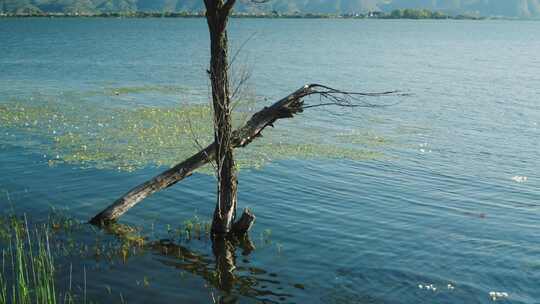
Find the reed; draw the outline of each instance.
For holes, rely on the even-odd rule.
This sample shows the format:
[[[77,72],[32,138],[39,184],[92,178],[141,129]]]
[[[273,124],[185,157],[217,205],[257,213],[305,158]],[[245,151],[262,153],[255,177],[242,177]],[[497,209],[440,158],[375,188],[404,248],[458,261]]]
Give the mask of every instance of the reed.
[[[33,303],[46,304],[54,304],[58,302],[55,284],[55,272],[54,261],[49,244],[49,229],[45,226],[40,229],[30,230],[25,217],[23,221],[13,216],[9,218],[8,222],[3,223],[4,236],[8,247],[1,250],[2,260],[0,275],[0,303],[25,304]]]

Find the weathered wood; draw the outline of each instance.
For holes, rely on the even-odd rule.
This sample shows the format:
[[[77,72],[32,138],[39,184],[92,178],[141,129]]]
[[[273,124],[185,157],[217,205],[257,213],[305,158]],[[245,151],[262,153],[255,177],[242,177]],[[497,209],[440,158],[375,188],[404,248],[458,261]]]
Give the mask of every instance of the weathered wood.
[[[215,154],[216,144],[214,142],[188,159],[182,162],[129,191],[104,210],[91,219],[90,223],[98,225],[116,220],[126,212],[147,197],[154,193],[169,187],[182,180],[193,173],[197,169],[215,159]],[[304,86],[270,106],[265,108],[254,114],[246,124],[242,127],[233,132],[232,141],[233,148],[244,147],[260,136],[262,131],[268,126],[272,126],[278,119],[289,118],[303,111],[303,103],[302,98],[314,93],[313,88],[318,87],[320,85],[313,84]]]
[[[234,223],[232,227],[232,231],[237,234],[240,235],[246,234],[252,227],[254,223],[256,218],[252,211],[250,209],[246,208],[243,212],[240,218]]]
[[[233,152],[232,139],[233,134],[232,121],[232,108],[229,83],[228,42],[227,26],[229,13],[235,1],[231,0],[227,1],[227,7],[223,0],[205,0],[206,17],[210,35],[210,52],[211,56],[209,73],[211,82],[214,120],[214,138],[216,152],[217,200],[212,225],[212,234],[228,234],[235,219],[237,203],[237,175]]]
[[[126,212],[142,200],[156,192],[171,186],[188,176],[192,174],[192,172],[206,164],[215,158],[215,145],[213,142],[211,145],[170,169],[162,173],[148,181],[132,189],[117,200],[114,203],[91,219],[90,223],[98,225],[116,220]]]

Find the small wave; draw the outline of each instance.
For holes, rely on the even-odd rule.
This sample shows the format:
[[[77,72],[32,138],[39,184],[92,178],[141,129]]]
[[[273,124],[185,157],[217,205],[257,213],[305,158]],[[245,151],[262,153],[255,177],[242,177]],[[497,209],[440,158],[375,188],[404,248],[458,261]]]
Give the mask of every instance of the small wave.
[[[527,176],[514,176],[513,175],[512,180],[516,182],[521,183],[527,182],[528,178]]]
[[[500,292],[490,291],[489,294],[490,298],[494,301],[505,299],[507,299],[509,296],[510,295],[506,292]]]

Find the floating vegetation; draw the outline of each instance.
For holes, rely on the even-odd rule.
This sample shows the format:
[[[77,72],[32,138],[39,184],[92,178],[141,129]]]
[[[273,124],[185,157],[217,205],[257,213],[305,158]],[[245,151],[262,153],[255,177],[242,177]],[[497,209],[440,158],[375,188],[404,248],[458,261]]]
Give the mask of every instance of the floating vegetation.
[[[174,107],[141,107],[128,108],[105,104],[100,104],[92,99],[66,100],[64,95],[60,101],[39,98],[26,101],[12,101],[0,104],[0,131],[3,135],[0,143],[23,147],[42,154],[51,166],[65,163],[85,167],[131,171],[148,166],[171,166],[185,159],[213,140],[212,111],[208,105],[185,104]],[[283,130],[266,130],[264,139],[255,142],[247,148],[237,150],[239,168],[260,168],[270,161],[286,159],[345,159],[360,160],[380,157],[381,153],[370,149],[388,143],[385,139],[372,134],[355,132],[337,135],[331,131],[293,126]],[[151,91],[163,93],[164,87],[112,88],[110,94],[134,94]],[[243,107],[234,113],[234,123],[237,127],[244,123],[250,113]],[[180,89],[176,87],[165,87],[173,93]],[[202,171],[210,172],[209,167]]]
[[[295,287],[295,288],[304,290],[305,288],[306,287],[302,284],[296,283],[298,284],[294,284],[293,287]]]
[[[390,139],[367,132],[352,131],[352,132],[343,133],[339,133],[335,136],[337,140],[342,143],[347,143],[361,145],[374,146],[385,145],[391,142]]]
[[[150,93],[171,94],[176,94],[181,93],[187,90],[186,88],[177,86],[169,85],[146,85],[142,86],[117,87],[105,88],[105,94],[109,95],[113,95],[138,94]]]
[[[267,245],[270,244],[271,244],[271,237],[272,233],[271,229],[266,229],[261,233],[260,237],[261,241],[262,242]]]

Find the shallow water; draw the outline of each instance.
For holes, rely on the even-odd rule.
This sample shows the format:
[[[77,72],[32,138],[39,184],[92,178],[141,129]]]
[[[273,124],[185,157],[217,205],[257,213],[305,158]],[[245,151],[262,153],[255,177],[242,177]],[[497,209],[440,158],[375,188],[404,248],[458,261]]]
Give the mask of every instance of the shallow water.
[[[400,101],[395,106],[373,109],[310,109],[295,119],[281,122],[242,157],[258,160],[247,164],[240,174],[239,205],[253,207],[258,219],[251,238],[257,248],[247,256],[236,250],[236,275],[242,277],[230,293],[229,301],[304,303],[489,303],[491,291],[509,293],[508,303],[539,303],[540,244],[537,236],[540,193],[539,169],[540,77],[539,22],[482,21],[232,20],[231,33],[234,51],[248,39],[239,56],[237,70],[247,69],[253,73],[244,95],[249,104],[238,112],[265,105],[312,81],[348,90],[379,91],[398,89],[413,96],[369,101],[382,104]],[[160,172],[159,164],[168,165],[186,156],[183,148],[197,150],[191,138],[180,137],[178,145],[171,136],[162,140],[164,147],[172,143],[171,154],[148,151],[157,141],[145,141],[151,134],[185,127],[177,122],[152,118],[148,111],[194,113],[183,110],[207,105],[208,87],[205,71],[208,60],[207,30],[203,19],[0,19],[0,168],[0,203],[37,220],[46,217],[50,207],[66,208],[69,215],[85,221],[131,187]],[[168,302],[199,303],[224,294],[202,270],[216,267],[210,242],[194,240],[181,245],[203,257],[199,264],[150,250],[124,262],[109,263],[86,257],[65,258],[64,265],[74,262],[75,277],[79,285],[86,270],[88,297],[105,302],[118,302],[120,292],[128,303]],[[123,217],[121,222],[144,227],[156,239],[166,237],[167,224],[176,227],[195,215],[210,218],[215,198],[214,178],[203,171],[145,201]],[[142,132],[114,128],[107,119],[113,113],[124,113],[121,123],[141,120],[152,125]],[[135,139],[141,135],[144,150],[130,156],[120,138]],[[67,145],[59,145],[52,132],[76,132],[79,136]],[[94,144],[104,138],[102,149],[73,158],[85,143]],[[277,153],[257,154],[273,146],[287,147]],[[81,233],[78,238],[91,245],[94,239]],[[18,115],[21,106],[30,115]],[[65,266],[59,275],[66,280]]]

